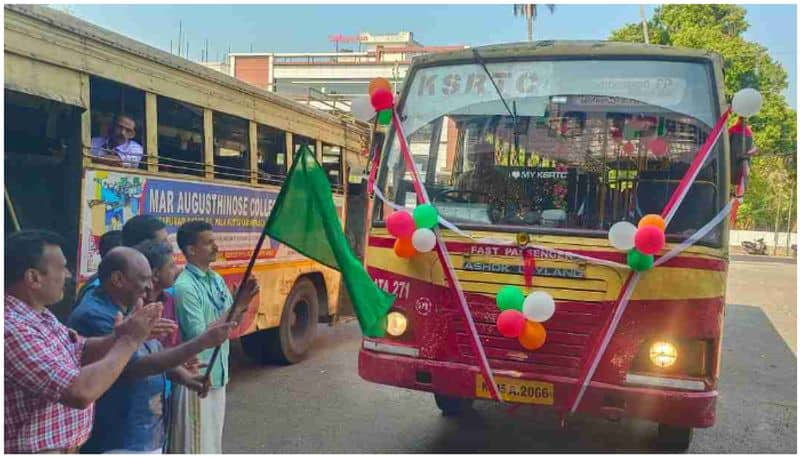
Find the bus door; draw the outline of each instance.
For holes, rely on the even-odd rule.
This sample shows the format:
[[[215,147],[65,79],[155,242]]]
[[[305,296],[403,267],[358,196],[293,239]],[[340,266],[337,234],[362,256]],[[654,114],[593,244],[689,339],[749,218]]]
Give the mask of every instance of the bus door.
[[[78,248],[79,204],[81,157],[81,116],[83,108],[7,89],[5,93],[5,147],[4,151],[6,207],[5,214],[5,236],[14,231],[18,222],[20,229],[46,229],[60,234],[65,240],[64,252],[71,270],[75,274]],[[75,290],[75,277],[66,284],[65,300],[50,309],[61,319],[65,319],[70,310]]]

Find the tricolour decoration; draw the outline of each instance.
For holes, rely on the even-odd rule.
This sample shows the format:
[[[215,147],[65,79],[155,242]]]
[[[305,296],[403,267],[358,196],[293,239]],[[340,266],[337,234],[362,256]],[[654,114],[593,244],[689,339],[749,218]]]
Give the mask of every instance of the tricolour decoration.
[[[396,211],[389,216],[386,222],[389,233],[396,238],[394,250],[397,255],[402,258],[411,258],[418,252],[426,253],[432,251],[436,244],[436,236],[432,229],[438,226],[438,212],[431,204],[421,204],[414,209],[413,214],[404,209]]]
[[[541,323],[550,319],[555,311],[555,302],[550,294],[542,291],[536,291],[525,297],[521,289],[515,286],[506,285],[499,290],[495,298],[497,305],[501,312],[498,316],[496,323],[499,332],[504,336],[510,338],[517,338],[521,345],[528,350],[535,350],[542,346],[546,339],[546,331]]]
[[[659,214],[648,214],[641,219],[637,227],[626,221],[617,222],[610,228],[608,236],[610,244],[617,249],[627,252],[627,264],[633,270],[639,272],[645,271],[653,267],[655,254],[659,253],[665,246],[665,221]]]

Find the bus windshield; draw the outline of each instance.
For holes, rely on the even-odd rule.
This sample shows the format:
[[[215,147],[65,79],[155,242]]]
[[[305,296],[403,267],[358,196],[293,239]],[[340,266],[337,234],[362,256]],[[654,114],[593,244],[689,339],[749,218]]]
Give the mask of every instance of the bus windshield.
[[[619,220],[637,221],[646,214],[660,212],[710,131],[719,113],[710,63],[652,60],[556,60],[552,61],[488,62],[485,69],[479,64],[436,66],[413,71],[399,108],[411,151],[432,202],[444,217],[461,226],[517,231],[524,227],[560,231],[603,232]],[[719,159],[722,149],[719,145],[704,166],[668,230],[669,235],[688,236],[714,216],[719,208],[718,178],[725,175]],[[416,197],[395,134],[391,133],[380,183],[388,198],[401,205],[414,206]],[[486,72],[490,73],[508,107],[504,104]],[[713,243],[718,231],[704,240]]]

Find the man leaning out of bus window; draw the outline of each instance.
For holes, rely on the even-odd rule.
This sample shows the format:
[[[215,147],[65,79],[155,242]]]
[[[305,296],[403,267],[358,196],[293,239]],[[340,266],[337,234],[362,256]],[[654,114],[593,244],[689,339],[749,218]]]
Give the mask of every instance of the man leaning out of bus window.
[[[91,452],[138,452],[161,453],[165,443],[166,431],[164,408],[166,402],[164,397],[166,376],[178,383],[206,395],[200,374],[190,372],[181,365],[201,351],[219,345],[228,340],[230,330],[236,327],[236,323],[217,322],[195,338],[165,351],[157,339],[145,340],[133,355],[119,379],[96,403],[94,428],[82,451]],[[115,316],[127,313],[150,297],[153,284],[152,271],[146,257],[139,251],[126,247],[118,247],[109,252],[98,268],[100,287],[88,293],[69,318],[69,326],[86,335],[99,336],[111,333]],[[177,330],[174,323],[163,324],[166,334]]]
[[[143,156],[143,149],[141,145],[132,139],[136,136],[136,123],[132,116],[123,113],[119,113],[114,118],[111,135],[106,137],[93,137],[91,141],[91,152],[97,161],[109,165],[120,166],[128,168],[137,168]]]

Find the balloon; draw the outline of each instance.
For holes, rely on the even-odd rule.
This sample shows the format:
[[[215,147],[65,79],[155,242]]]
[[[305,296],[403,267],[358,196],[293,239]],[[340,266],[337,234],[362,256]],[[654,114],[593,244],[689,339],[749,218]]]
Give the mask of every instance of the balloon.
[[[544,322],[551,318],[555,311],[555,302],[551,295],[542,291],[537,291],[528,295],[525,299],[523,305],[523,313],[528,320],[532,320],[538,322]]]
[[[370,101],[368,97],[358,97],[353,99],[351,103],[350,112],[353,117],[358,120],[363,121],[367,121],[375,115],[375,111],[372,107]]]
[[[663,230],[656,226],[649,225],[637,229],[635,237],[635,246],[637,250],[644,254],[653,255],[661,251],[665,244],[665,235]]]
[[[391,91],[386,89],[378,88],[371,94],[370,98],[370,102],[375,111],[379,111],[391,108],[393,105],[393,95]]]
[[[396,238],[409,238],[413,235],[415,228],[413,217],[408,211],[397,211],[388,216],[386,223],[389,233]]]
[[[396,255],[402,258],[409,258],[413,257],[417,253],[413,245],[411,238],[398,238],[395,242],[394,247],[394,251]]]
[[[634,145],[630,142],[629,141],[625,143],[624,144],[622,148],[623,152],[627,155],[629,155],[633,153],[635,149]]]
[[[638,224],[638,229],[647,226],[654,226],[658,227],[661,231],[665,231],[665,222],[663,218],[658,214],[647,214],[640,220]]]
[[[432,228],[438,224],[438,213],[435,207],[429,204],[423,204],[418,206],[414,209],[413,216],[417,228]]]
[[[627,251],[633,248],[636,242],[634,242],[637,229],[632,223],[625,221],[621,221],[612,225],[609,231],[608,236],[611,245],[617,249],[624,251]]]
[[[627,258],[627,262],[631,269],[638,272],[642,272],[648,270],[652,268],[654,263],[654,259],[652,255],[647,255],[643,254],[635,249],[631,249],[628,253]]]
[[[412,237],[412,244],[415,249],[420,252],[430,252],[435,247],[436,241],[436,235],[432,230],[425,228],[415,230]]]
[[[540,348],[545,343],[546,337],[546,331],[543,326],[539,322],[528,320],[526,320],[522,332],[518,337],[519,342],[524,348],[532,351]]]
[[[657,157],[661,157],[665,156],[668,152],[668,144],[664,139],[660,138],[656,138],[648,142],[647,146],[650,151]]]
[[[732,102],[732,109],[741,116],[748,117],[756,114],[761,108],[763,101],[761,94],[757,90],[750,88],[746,88],[737,92],[734,96]]]
[[[514,309],[510,309],[501,312],[498,317],[496,323],[499,332],[504,336],[510,338],[516,338],[522,333],[526,320],[522,313]]]
[[[392,90],[392,86],[389,80],[380,77],[374,79],[369,82],[368,89],[368,93],[370,96],[378,89],[384,89],[390,91]]]
[[[392,110],[390,109],[386,109],[378,112],[378,118],[377,120],[378,124],[383,125],[387,125],[391,123],[392,117]]]
[[[523,309],[523,303],[525,299],[525,296],[520,288],[515,286],[506,285],[499,290],[496,296],[496,302],[499,309],[503,311],[508,310],[516,310],[521,312]]]

